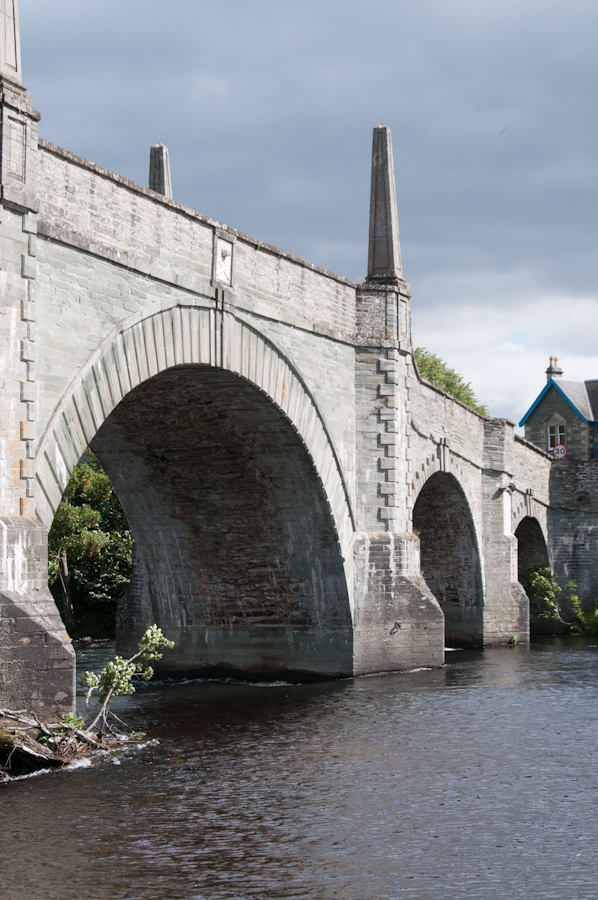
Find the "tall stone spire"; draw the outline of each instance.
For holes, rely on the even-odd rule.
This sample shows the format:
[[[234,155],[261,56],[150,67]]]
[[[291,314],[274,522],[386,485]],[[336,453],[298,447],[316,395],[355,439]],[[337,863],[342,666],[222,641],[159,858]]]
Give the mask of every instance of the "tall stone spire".
[[[22,82],[21,73],[21,59],[18,0],[0,0],[0,76],[21,86]]]
[[[32,106],[22,82],[18,0],[0,0],[0,181],[2,202],[22,210],[37,212],[37,181],[36,177],[38,149],[37,126],[39,115]]]
[[[150,189],[165,196],[165,197],[172,200],[172,191],[168,148],[161,143],[157,143],[151,147],[150,156],[149,185]]]
[[[367,282],[383,284],[396,284],[403,279],[402,272],[392,146],[391,131],[387,126],[381,124],[373,129],[371,190],[369,236],[369,246]]]

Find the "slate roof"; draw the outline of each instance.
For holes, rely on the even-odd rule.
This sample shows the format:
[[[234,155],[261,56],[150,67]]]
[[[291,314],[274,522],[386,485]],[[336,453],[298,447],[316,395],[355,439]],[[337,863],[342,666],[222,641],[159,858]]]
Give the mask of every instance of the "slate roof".
[[[598,421],[598,379],[590,380],[584,382],[578,381],[566,381],[562,379],[551,378],[519,424],[522,427],[551,388],[555,388],[569,404],[584,422]]]
[[[590,406],[593,412],[593,420],[598,420],[598,379],[594,379],[585,382],[587,392]]]

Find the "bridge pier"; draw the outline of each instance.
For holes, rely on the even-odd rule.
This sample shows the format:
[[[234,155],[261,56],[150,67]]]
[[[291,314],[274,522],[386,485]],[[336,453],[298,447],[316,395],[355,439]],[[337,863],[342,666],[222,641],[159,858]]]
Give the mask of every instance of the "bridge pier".
[[[530,621],[529,600],[522,585],[518,582],[518,545],[513,526],[513,494],[515,490],[513,479],[513,463],[514,433],[513,424],[505,420],[489,419],[484,423],[483,516],[484,540],[483,544],[485,587],[483,644],[487,645],[508,643],[513,637],[524,644],[529,642]]]
[[[421,575],[419,560],[419,540],[415,535],[381,532],[359,535],[355,542],[354,674],[358,675],[426,666],[441,666],[444,661],[444,616],[436,599],[430,591]]]
[[[33,708],[50,715],[69,711],[75,707],[75,654],[47,584],[47,529],[36,520],[22,517],[2,517],[0,523],[0,702],[12,709]]]

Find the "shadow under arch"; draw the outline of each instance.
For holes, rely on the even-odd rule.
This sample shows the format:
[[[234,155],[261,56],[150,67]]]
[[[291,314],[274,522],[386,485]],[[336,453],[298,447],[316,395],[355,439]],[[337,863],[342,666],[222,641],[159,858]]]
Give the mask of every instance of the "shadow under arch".
[[[466,496],[457,479],[450,473],[436,472],[424,483],[413,509],[413,528],[420,538],[421,567],[426,583],[438,601],[444,614],[446,640],[462,646],[481,646],[483,642],[483,592],[479,552],[474,523]]]
[[[264,673],[295,672],[334,676],[352,673],[352,637],[349,584],[344,564],[353,536],[352,519],[342,475],[326,427],[309,392],[285,358],[257,332],[229,314],[175,307],[124,327],[97,351],[71,386],[47,430],[38,455],[37,474],[41,519],[50,520],[71,472],[85,446],[90,445],[105,468],[127,515],[136,543],[133,580],[122,608],[118,643],[124,649],[155,620],[178,645],[164,658],[162,669],[238,671]]]
[[[522,587],[527,593],[527,583],[528,577],[534,570],[540,567],[550,567],[550,560],[546,540],[541,526],[537,519],[531,516],[525,516],[519,523],[514,533],[517,540],[518,580]],[[540,633],[553,632],[560,629],[558,623],[534,619],[533,610],[530,610],[530,633]]]

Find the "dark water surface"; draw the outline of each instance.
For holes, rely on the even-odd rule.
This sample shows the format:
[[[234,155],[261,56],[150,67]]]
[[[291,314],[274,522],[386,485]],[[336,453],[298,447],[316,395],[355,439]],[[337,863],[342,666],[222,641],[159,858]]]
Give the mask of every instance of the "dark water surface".
[[[308,898],[312,900],[452,900],[456,898],[529,898],[581,900],[598,897],[598,638],[547,638],[532,646],[449,653],[444,669],[309,685],[251,686],[227,683],[149,684],[120,704],[130,722],[160,740],[159,744],[116,759],[104,759],[89,767],[35,777],[0,786],[1,837],[0,896],[5,900],[229,900]]]

